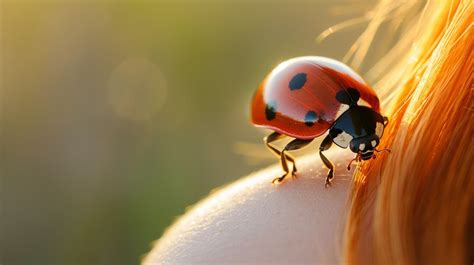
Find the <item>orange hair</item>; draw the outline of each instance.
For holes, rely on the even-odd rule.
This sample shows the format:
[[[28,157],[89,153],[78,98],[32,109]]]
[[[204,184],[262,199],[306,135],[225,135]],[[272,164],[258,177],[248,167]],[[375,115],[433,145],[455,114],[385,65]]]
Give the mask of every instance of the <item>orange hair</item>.
[[[364,163],[355,174],[349,205],[348,219],[345,229],[344,264],[468,264],[474,261],[474,153],[473,106],[472,95],[473,87],[474,39],[472,28],[474,10],[472,1],[455,0],[451,1],[429,1],[418,14],[412,14],[417,1],[390,1],[384,0],[375,8],[367,30],[350,51],[356,68],[365,55],[377,29],[387,17],[394,14],[400,19],[417,20],[417,24],[406,26],[400,42],[380,61],[384,63],[369,72],[369,79],[379,78],[375,86],[381,88],[378,92],[381,98],[386,100],[383,105],[383,113],[391,119],[381,143],[381,148],[391,148],[392,154],[382,155],[370,163]],[[380,78],[380,73],[387,70],[388,66],[392,67],[390,72]]]

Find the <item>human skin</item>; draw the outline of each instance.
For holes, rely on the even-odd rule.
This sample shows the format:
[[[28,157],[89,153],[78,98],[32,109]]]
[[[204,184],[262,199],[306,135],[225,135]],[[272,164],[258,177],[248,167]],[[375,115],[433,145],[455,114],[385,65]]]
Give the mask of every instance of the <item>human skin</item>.
[[[301,158],[296,159],[298,170],[296,178],[287,177],[281,184],[271,185],[272,179],[283,174],[279,164],[250,175],[212,193],[205,199],[194,206],[175,222],[156,243],[143,260],[143,264],[339,264],[341,255],[342,233],[345,222],[345,213],[347,198],[354,166],[349,172],[346,165],[354,155],[350,151],[333,148],[337,150],[326,152],[336,167],[335,176],[330,187],[324,188],[327,171],[316,152]]]

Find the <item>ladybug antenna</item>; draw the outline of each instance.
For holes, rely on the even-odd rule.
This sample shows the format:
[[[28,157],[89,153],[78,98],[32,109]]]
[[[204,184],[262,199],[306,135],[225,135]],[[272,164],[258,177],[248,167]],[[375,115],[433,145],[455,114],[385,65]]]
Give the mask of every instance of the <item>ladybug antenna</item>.
[[[391,153],[391,150],[389,149],[381,149],[383,150],[373,149],[377,152],[386,152]]]
[[[356,157],[350,161],[347,167],[348,172],[349,171],[351,167],[351,164],[355,161],[359,161],[360,159],[360,153],[361,152],[357,153]]]

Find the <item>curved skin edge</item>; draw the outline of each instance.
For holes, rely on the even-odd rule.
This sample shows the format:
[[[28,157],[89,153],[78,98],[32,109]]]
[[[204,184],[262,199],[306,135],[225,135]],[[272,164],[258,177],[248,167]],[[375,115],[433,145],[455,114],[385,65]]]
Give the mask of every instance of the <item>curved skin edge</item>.
[[[341,234],[344,226],[346,202],[353,171],[347,171],[346,164],[355,155],[349,152],[338,149],[325,152],[336,166],[335,177],[330,187],[325,188],[325,181],[328,170],[324,167],[316,152],[310,154],[296,160],[299,168],[296,179],[288,178],[280,184],[272,185],[271,180],[282,173],[280,166],[276,165],[252,174],[214,192],[193,207],[175,222],[154,245],[152,250],[143,259],[142,264],[234,264],[238,263],[257,264],[338,264],[340,259]]]

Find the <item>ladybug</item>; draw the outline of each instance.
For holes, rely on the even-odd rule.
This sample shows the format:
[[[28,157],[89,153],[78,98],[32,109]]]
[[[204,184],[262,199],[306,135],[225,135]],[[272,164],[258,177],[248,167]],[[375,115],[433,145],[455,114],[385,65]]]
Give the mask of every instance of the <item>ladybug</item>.
[[[319,155],[325,166],[329,169],[326,180],[326,186],[329,186],[334,175],[334,164],[322,153],[331,147],[333,143],[342,148],[350,147],[351,151],[357,154],[350,164],[354,161],[368,160],[375,157],[374,151],[391,151],[389,150],[376,150],[388,122],[388,118],[380,114],[380,102],[374,90],[356,73],[348,66],[340,62],[329,58],[314,56],[307,56],[290,59],[280,64],[268,74],[254,95],[251,106],[251,119],[253,124],[258,127],[263,127],[275,131],[263,139],[266,146],[279,157],[285,174],[273,180],[272,183],[283,181],[286,176],[290,174],[294,177],[297,171],[294,158],[286,152],[296,150],[308,145],[313,139],[322,135],[329,130],[319,147]],[[294,138],[281,151],[270,143],[288,136]],[[290,173],[288,161],[294,164]]]

